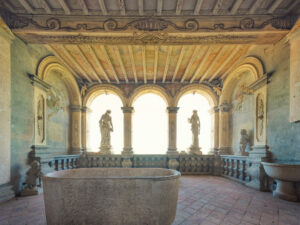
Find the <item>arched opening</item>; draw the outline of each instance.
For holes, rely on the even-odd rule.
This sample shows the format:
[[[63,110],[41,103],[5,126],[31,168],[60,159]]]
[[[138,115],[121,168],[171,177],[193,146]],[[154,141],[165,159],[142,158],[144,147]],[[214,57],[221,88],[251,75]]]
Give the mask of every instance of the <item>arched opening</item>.
[[[178,105],[179,108],[177,118],[177,144],[179,152],[188,150],[192,143],[192,136],[191,125],[187,120],[192,116],[193,110],[196,110],[200,120],[200,126],[199,145],[203,154],[207,154],[211,149],[213,144],[212,137],[213,137],[212,132],[212,120],[211,115],[209,111],[211,107],[207,98],[200,94],[195,92],[183,95],[179,100]]]
[[[132,122],[133,128],[132,126],[133,147],[135,154],[165,154],[167,147],[167,140],[168,142],[167,134],[168,130],[167,123],[167,115],[166,110],[167,106],[165,102],[159,95],[151,93],[147,93],[139,96],[134,102],[133,106],[135,111],[133,115]]]
[[[110,115],[112,119],[113,129],[111,133],[111,142],[112,150],[111,148],[112,153],[116,154],[120,154],[122,150],[123,146],[123,113],[121,109],[123,105],[121,99],[116,95],[112,93],[108,93],[104,94],[101,94],[94,98],[90,103],[88,108],[89,108],[87,115],[87,151],[98,152],[100,146],[101,136],[99,124],[100,117],[108,110],[112,110]]]

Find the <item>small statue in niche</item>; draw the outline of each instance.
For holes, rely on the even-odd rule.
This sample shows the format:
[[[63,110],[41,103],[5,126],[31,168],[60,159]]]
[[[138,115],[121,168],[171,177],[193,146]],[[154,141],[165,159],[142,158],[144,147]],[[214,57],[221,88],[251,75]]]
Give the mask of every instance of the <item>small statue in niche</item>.
[[[37,123],[39,142],[42,143],[44,142],[45,135],[44,128],[45,130],[44,124],[45,126],[45,117],[44,119],[45,107],[44,98],[41,94],[38,99],[37,108]]]
[[[80,92],[81,96],[84,97],[86,93],[87,89],[86,83],[85,85],[84,83],[81,87]]]
[[[35,160],[30,164],[31,168],[27,171],[26,176],[27,174],[26,183],[26,187],[22,190],[21,195],[22,196],[38,195],[37,184],[37,178],[40,181],[42,175],[43,175],[41,171],[41,167],[40,163],[36,160]]]
[[[200,127],[200,120],[197,113],[197,110],[193,110],[193,114],[190,119],[189,117],[188,119],[188,121],[191,125],[192,137],[192,144],[190,148],[190,154],[202,154],[199,147],[199,143]]]
[[[111,147],[110,140],[111,139],[110,132],[113,132],[113,126],[110,114],[111,114],[111,110],[107,110],[105,114],[102,115],[100,121],[99,119],[99,124],[101,136],[101,138],[100,153],[105,154],[110,154]]]
[[[257,97],[257,117],[256,121],[257,125],[256,134],[257,141],[262,141],[263,137],[264,127],[264,103],[261,95],[260,93]]]
[[[247,134],[247,130],[245,129],[241,129],[240,134],[241,135],[240,142],[240,148],[238,153],[240,154],[238,155],[245,155],[246,151],[246,148],[250,141],[249,135]]]

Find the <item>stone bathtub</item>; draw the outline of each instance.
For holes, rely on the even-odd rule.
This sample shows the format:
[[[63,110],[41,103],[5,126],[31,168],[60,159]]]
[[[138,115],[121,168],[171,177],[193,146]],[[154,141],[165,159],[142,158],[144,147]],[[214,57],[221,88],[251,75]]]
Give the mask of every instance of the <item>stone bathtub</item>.
[[[91,225],[95,224],[112,225],[171,225],[175,217],[177,204],[180,172],[173,170],[154,168],[80,168],[82,169],[67,170],[49,173],[43,177],[43,183],[46,217],[48,225],[66,225],[70,224]]]

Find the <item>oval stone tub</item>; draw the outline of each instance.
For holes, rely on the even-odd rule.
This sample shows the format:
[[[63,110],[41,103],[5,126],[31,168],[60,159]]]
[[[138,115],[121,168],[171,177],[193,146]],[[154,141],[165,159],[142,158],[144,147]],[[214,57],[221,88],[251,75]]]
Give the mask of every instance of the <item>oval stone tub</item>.
[[[170,225],[174,220],[176,213],[178,194],[180,172],[173,170],[154,168],[83,168],[79,169],[67,170],[49,173],[43,177],[43,183],[46,217],[48,225],[66,225],[70,224],[83,225],[150,225]]]

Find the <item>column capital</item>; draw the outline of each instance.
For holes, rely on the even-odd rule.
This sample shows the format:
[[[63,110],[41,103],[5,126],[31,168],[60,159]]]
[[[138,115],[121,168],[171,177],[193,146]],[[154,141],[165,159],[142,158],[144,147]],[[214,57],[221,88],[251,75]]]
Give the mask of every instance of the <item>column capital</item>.
[[[69,107],[72,112],[80,112],[82,109],[83,108],[79,105],[70,105]]]
[[[218,106],[214,106],[216,107],[212,107],[209,111],[210,114],[218,113],[220,110]]]
[[[168,114],[169,113],[177,113],[177,112],[179,109],[179,107],[167,107]]]
[[[134,107],[130,107],[126,106],[127,107],[121,107],[121,108],[124,114],[125,113],[133,113],[134,111]]]
[[[85,113],[88,109],[88,107],[84,106],[82,108],[81,106],[81,111]]]
[[[232,106],[232,105],[226,102],[223,102],[223,103],[218,106],[220,107],[218,107],[221,112],[229,112],[231,110]]]

